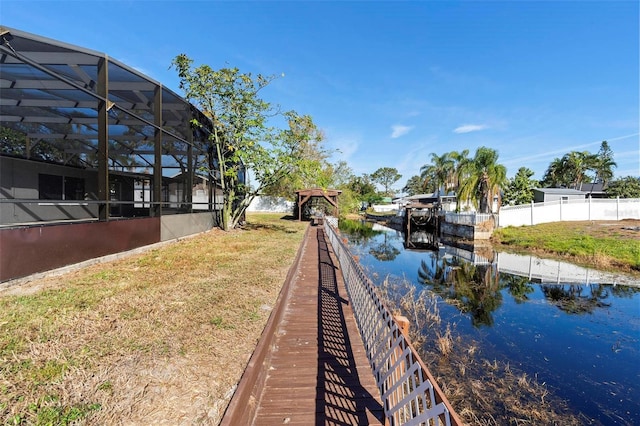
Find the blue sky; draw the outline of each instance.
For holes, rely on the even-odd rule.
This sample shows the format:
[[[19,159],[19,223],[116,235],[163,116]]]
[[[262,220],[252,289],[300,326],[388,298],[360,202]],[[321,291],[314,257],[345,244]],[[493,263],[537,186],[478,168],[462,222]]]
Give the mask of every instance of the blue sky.
[[[597,152],[601,141],[608,140],[617,161],[616,177],[640,175],[639,48],[639,1],[454,1],[337,2],[315,1],[276,2],[158,1],[55,1],[4,0],[0,1],[0,24],[99,51],[139,70],[179,93],[177,75],[169,66],[176,54],[187,53],[196,63],[216,67],[235,66],[246,72],[283,75],[263,93],[268,100],[312,117],[325,134],[327,148],[341,150],[333,158],[346,160],[357,176],[383,167],[395,167],[403,176],[396,186],[401,187],[429,161],[430,154],[469,149],[471,156],[480,145],[496,149],[511,178],[522,165],[530,168],[540,180],[551,160],[573,150]]]

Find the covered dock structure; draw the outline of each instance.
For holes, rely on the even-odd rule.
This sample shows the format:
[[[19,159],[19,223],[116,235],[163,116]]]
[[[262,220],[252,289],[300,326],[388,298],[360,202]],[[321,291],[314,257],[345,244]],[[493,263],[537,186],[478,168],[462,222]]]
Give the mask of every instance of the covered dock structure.
[[[297,216],[299,220],[310,219],[327,214],[337,217],[339,213],[338,197],[343,191],[332,189],[315,188],[296,190],[297,201],[296,205],[297,209]]]

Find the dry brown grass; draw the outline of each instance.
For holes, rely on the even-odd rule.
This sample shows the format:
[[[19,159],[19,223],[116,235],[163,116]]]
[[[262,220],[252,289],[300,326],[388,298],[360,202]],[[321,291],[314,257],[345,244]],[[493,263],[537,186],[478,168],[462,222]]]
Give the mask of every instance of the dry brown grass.
[[[389,309],[412,320],[409,334],[414,346],[454,408],[465,423],[475,425],[520,425],[539,424],[562,425],[580,425],[583,421],[569,412],[566,402],[551,393],[544,383],[539,383],[536,378],[514,369],[508,363],[484,358],[477,342],[464,340],[457,332],[455,327],[445,323],[440,318],[436,296],[427,290],[417,291],[413,285],[403,280],[390,283],[388,279],[379,289],[381,295]],[[401,298],[395,298],[393,294],[403,294]]]
[[[285,220],[273,215],[249,215],[246,229],[226,233],[216,230],[113,262],[96,265],[60,276],[41,279],[0,293],[0,418],[4,424],[63,424],[73,422],[91,424],[217,424],[265,325],[304,234],[306,223]]]

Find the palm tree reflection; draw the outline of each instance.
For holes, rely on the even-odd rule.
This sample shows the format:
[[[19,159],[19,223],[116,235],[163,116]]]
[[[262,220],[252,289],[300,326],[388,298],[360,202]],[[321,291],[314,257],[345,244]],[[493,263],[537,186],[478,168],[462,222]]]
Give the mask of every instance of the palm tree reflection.
[[[612,304],[603,302],[611,295],[612,287],[598,284],[592,284],[588,285],[542,285],[541,288],[543,293],[550,303],[554,304],[561,310],[567,313],[576,314],[593,313],[597,308],[604,307],[608,307]]]
[[[534,292],[534,289],[528,278],[520,276],[508,274],[500,273],[500,281],[503,286],[507,288],[510,294],[514,299],[516,303],[520,304],[529,300],[528,295]]]
[[[432,291],[455,306],[462,312],[470,314],[472,323],[476,327],[485,325],[490,326],[494,323],[492,313],[498,309],[502,303],[501,289],[498,271],[494,264],[481,264],[475,265],[455,257],[442,257],[430,265],[422,260],[418,275],[418,282],[430,287]]]

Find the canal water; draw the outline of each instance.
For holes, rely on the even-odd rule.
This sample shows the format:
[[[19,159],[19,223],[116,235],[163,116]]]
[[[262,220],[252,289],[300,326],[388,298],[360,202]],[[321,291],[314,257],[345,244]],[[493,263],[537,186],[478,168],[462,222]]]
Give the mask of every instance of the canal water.
[[[458,341],[472,342],[474,356],[502,362],[507,368],[546,387],[550,397],[562,401],[564,409],[579,418],[580,423],[598,425],[640,425],[640,282],[632,277],[582,268],[572,264],[541,259],[535,257],[493,252],[490,247],[473,247],[441,242],[429,235],[413,234],[408,238],[400,232],[376,224],[340,222],[341,232],[347,239],[351,250],[375,284],[395,293],[388,296],[400,300],[410,288],[435,294],[442,324],[447,324],[455,331]],[[424,345],[434,345],[433,337],[425,336]],[[388,286],[389,281],[404,282],[406,286]],[[483,376],[464,379],[483,381]],[[426,326],[423,333],[430,334]]]

